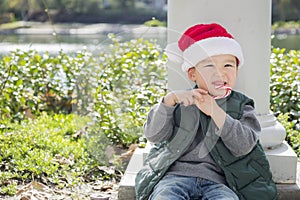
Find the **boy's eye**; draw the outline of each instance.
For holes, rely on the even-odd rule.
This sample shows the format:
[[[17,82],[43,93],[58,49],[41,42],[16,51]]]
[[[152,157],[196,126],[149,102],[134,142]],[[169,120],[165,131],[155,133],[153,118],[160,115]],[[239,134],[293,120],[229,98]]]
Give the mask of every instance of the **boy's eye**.
[[[212,64],[208,64],[203,67],[214,67],[214,65]]]
[[[226,64],[225,67],[235,67],[231,64]]]

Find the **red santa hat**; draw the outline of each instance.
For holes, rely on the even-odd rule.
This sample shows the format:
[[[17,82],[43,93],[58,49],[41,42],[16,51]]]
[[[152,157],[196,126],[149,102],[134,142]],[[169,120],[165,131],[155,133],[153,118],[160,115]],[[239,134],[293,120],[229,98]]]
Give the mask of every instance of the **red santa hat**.
[[[196,64],[205,59],[212,56],[216,55],[229,54],[235,56],[238,60],[238,64],[239,66],[243,65],[244,61],[243,55],[241,47],[231,34],[227,32],[225,28],[218,24],[214,23],[210,24],[198,24],[193,26],[186,30],[177,43],[168,44],[165,50],[169,60],[180,63],[183,71],[188,71],[189,68],[196,66]]]

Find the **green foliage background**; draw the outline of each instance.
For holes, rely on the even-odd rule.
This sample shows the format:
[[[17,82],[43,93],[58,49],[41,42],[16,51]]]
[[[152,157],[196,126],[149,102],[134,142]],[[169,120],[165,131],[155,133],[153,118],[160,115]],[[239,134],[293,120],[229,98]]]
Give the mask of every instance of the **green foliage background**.
[[[295,124],[300,131],[300,128],[300,94],[300,51],[292,50],[288,52],[285,52],[285,49],[274,48],[272,52],[271,59],[271,66],[270,75],[271,79],[270,84],[270,105],[271,109],[277,116],[281,113],[290,113],[290,118]]]
[[[80,51],[73,55],[68,55],[62,52],[57,55],[41,54],[35,51],[25,51],[16,50],[5,56],[0,61],[0,68],[2,72],[0,80],[0,153],[0,194],[15,194],[18,183],[38,180],[61,187],[69,187],[84,181],[91,181],[103,178],[113,178],[97,168],[97,166],[114,165],[111,157],[107,157],[108,146],[116,146],[123,149],[134,143],[138,143],[142,135],[142,125],[151,106],[157,102],[165,94],[166,84],[166,59],[161,48],[152,41],[139,39],[121,43],[114,35],[110,35],[111,42],[106,51],[96,56],[86,50]]]

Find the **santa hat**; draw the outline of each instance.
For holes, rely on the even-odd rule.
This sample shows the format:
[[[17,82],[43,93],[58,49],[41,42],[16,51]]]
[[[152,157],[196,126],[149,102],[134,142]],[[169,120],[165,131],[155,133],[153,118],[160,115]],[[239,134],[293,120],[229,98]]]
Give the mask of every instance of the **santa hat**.
[[[174,62],[181,63],[183,71],[188,71],[189,68],[196,66],[196,64],[203,60],[207,58],[215,55],[230,54],[234,56],[238,59],[238,64],[239,66],[243,65],[244,61],[243,55],[241,47],[237,41],[233,38],[231,34],[227,32],[225,28],[218,24],[214,23],[210,24],[198,24],[193,26],[186,30],[177,43],[168,44],[165,50],[168,57],[168,59]]]

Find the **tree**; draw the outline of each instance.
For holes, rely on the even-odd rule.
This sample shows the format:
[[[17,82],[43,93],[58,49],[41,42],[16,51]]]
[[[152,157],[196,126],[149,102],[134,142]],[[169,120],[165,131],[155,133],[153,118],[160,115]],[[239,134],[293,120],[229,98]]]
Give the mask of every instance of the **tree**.
[[[300,18],[300,1],[298,0],[291,0],[291,3],[293,6],[294,7],[297,9],[298,17],[299,20]]]
[[[299,0],[276,0],[273,2],[275,5],[275,10],[277,7],[277,9],[279,16],[279,20],[282,21],[296,20],[299,19],[299,14],[300,4]]]

